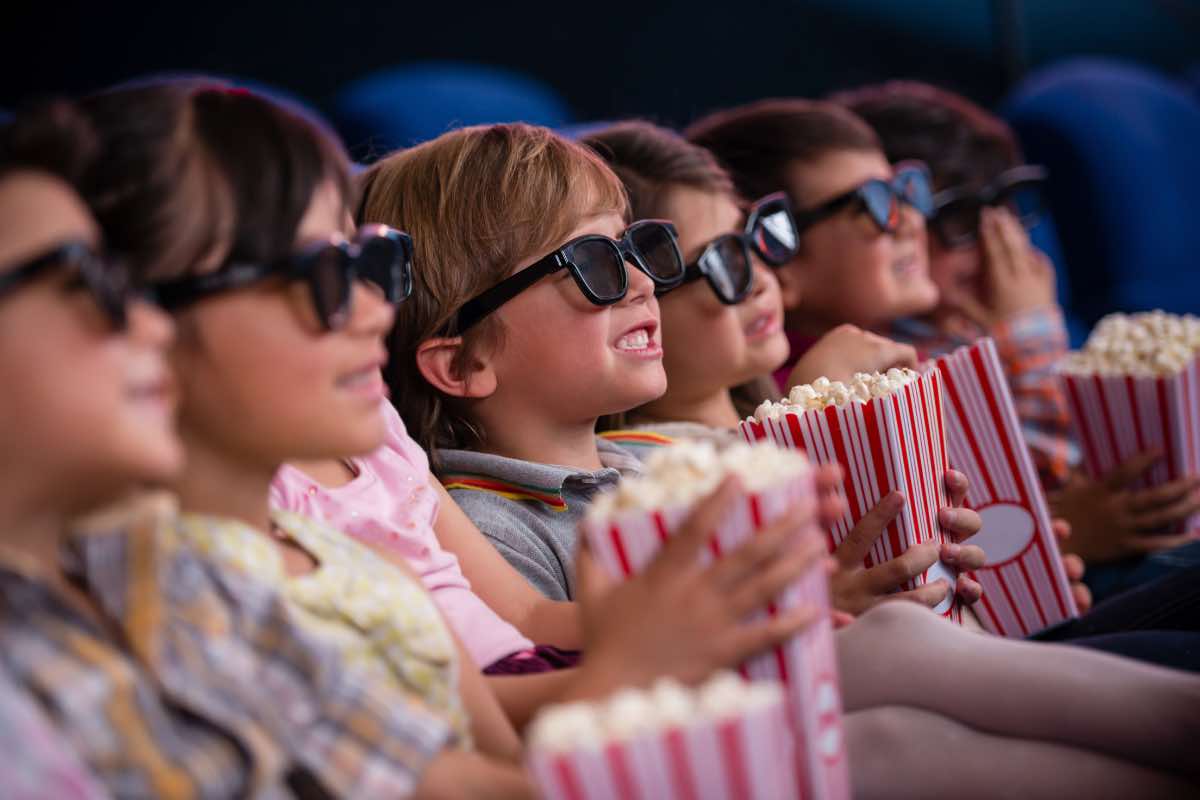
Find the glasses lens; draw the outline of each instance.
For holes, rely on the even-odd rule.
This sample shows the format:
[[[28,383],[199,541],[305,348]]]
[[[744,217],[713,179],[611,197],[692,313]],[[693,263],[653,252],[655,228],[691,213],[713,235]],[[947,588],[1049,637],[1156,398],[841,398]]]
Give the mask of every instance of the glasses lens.
[[[1027,184],[1020,184],[1013,187],[997,198],[997,204],[1006,205],[1018,218],[1026,228],[1032,228],[1039,221],[1043,214],[1043,205],[1040,192],[1035,185]]]
[[[80,250],[72,254],[73,266],[78,269],[84,283],[101,309],[118,330],[124,330],[127,324],[127,305],[129,301],[131,284],[129,274],[123,265],[85,250]]]
[[[349,259],[344,249],[330,245],[322,248],[312,255],[308,267],[307,276],[316,310],[323,324],[330,330],[336,330],[344,326],[349,317],[351,288]]]
[[[754,208],[751,213],[751,229],[749,233],[752,239],[754,248],[763,259],[772,266],[781,266],[793,258],[797,253],[799,236],[794,219],[785,202],[776,201]]]
[[[582,281],[597,301],[603,304],[614,302],[624,297],[627,286],[627,276],[623,257],[615,243],[605,238],[594,238],[581,241],[575,244],[570,254],[571,262],[575,265],[577,277]]]
[[[868,213],[882,232],[894,232],[899,225],[899,203],[890,185],[880,180],[870,180],[860,187],[859,194]]]
[[[900,168],[896,174],[894,183],[900,199],[918,210],[928,219],[933,212],[932,191],[928,174],[923,168],[909,166]]]
[[[745,244],[737,236],[723,236],[706,249],[700,260],[700,264],[717,296],[723,303],[734,304],[745,298],[751,288],[753,276],[748,250]]]
[[[667,227],[659,223],[647,223],[630,227],[628,235],[631,245],[644,264],[650,276],[659,286],[670,287],[676,285],[683,279],[684,265],[673,236]]]
[[[385,236],[373,236],[360,243],[360,250],[355,262],[357,274],[362,278],[379,287],[387,301],[394,304],[406,299],[411,290],[411,283],[408,272],[407,254],[401,240]]]
[[[949,203],[937,210],[931,222],[931,227],[944,244],[951,247],[969,244],[978,238],[981,208],[980,203],[974,199],[961,199]]]

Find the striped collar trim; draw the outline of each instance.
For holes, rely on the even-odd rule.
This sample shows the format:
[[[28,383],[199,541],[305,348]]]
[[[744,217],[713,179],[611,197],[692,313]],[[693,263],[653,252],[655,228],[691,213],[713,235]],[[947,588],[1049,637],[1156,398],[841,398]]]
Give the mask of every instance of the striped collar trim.
[[[454,472],[441,474],[440,479],[447,491],[457,489],[486,492],[497,495],[516,501],[530,501],[539,503],[556,512],[566,511],[568,507],[560,488],[542,487],[500,480],[493,477],[477,473]]]
[[[640,430],[613,430],[600,433],[600,438],[619,445],[646,446],[665,446],[674,443],[674,438],[660,433]]]

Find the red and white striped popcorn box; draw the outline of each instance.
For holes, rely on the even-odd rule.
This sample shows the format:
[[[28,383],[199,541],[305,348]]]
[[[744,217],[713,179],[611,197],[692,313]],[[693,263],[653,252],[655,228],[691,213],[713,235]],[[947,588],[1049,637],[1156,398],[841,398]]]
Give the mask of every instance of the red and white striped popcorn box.
[[[849,797],[849,778],[846,765],[836,656],[829,614],[829,588],[823,568],[817,566],[788,587],[773,603],[750,619],[761,619],[802,605],[818,609],[818,621],[783,645],[740,665],[739,672],[748,680],[777,680],[786,685],[796,746],[796,773],[802,796],[819,800]],[[621,512],[606,521],[585,519],[580,529],[598,562],[615,578],[625,578],[643,571],[691,511],[687,506],[648,512],[638,511]],[[757,530],[779,518],[795,504],[816,502],[812,473],[807,471],[760,492],[747,492],[719,524],[701,558],[708,564],[749,540]],[[815,522],[810,535],[821,535]]]
[[[1158,448],[1165,457],[1146,473],[1136,488],[1149,488],[1200,473],[1200,357],[1177,373],[1161,376],[1060,374],[1070,413],[1082,449],[1084,468],[1092,478],[1100,478],[1130,458],[1149,449]],[[1182,529],[1200,533],[1200,513],[1188,519]]]
[[[544,800],[789,800],[800,797],[792,770],[788,766],[794,748],[786,706],[782,701],[723,719],[698,721],[685,727],[674,727],[593,748],[579,748],[567,751],[530,751],[526,764]]]
[[[1047,502],[1022,433],[1006,376],[992,339],[986,338],[932,361],[926,368],[938,370],[942,379],[947,440],[950,464],[969,478],[967,505],[979,513],[984,527],[970,542],[983,548],[989,560],[985,567],[969,574],[985,588],[982,599],[972,607],[984,626],[997,635],[1020,638],[1078,614],[1053,532]]]
[[[832,553],[847,537],[852,529],[885,495],[895,490],[903,492],[908,501],[863,561],[867,568],[892,560],[913,545],[929,541],[940,543],[945,539],[937,518],[939,508],[949,505],[943,477],[948,468],[940,374],[931,371],[890,394],[864,403],[854,401],[817,410],[790,411],[775,418],[742,420],[738,429],[747,442],[770,441],[779,446],[803,451],[814,462],[840,464],[844,477],[841,489],[848,512],[826,531],[828,548]],[[952,588],[956,585],[957,571],[939,561],[906,586],[910,589],[944,578]],[[951,592],[935,611],[961,624],[961,608]]]

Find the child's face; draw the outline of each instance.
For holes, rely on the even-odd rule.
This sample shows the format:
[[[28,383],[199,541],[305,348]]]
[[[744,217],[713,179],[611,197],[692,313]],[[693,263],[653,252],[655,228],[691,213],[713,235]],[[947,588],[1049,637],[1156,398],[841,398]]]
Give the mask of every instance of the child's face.
[[[942,244],[936,236],[930,236],[929,240],[930,270],[932,279],[937,286],[941,297],[967,296],[979,298],[983,295],[981,281],[982,275],[983,255],[978,241],[962,246],[949,248]]]
[[[663,327],[664,363],[672,395],[702,397],[772,372],[786,360],[789,347],[782,326],[783,307],[778,282],[772,272],[753,255],[754,287],[750,295],[737,305],[723,305],[705,280],[692,281],[660,298]],[[665,202],[669,217],[676,225],[685,263],[694,263],[708,243],[720,235],[743,232],[744,215],[730,196],[680,187],[669,192]]]
[[[659,328],[659,310],[650,278],[627,262],[628,290],[624,299],[610,306],[595,306],[586,299],[567,270],[556,271],[494,312],[504,326],[500,344],[486,356],[496,381],[488,402],[500,413],[528,413],[559,422],[579,422],[629,409],[660,396],[667,390]],[[618,238],[626,226],[621,217],[610,213],[584,220],[563,242],[589,233]],[[541,251],[513,268],[514,273],[544,256]]]
[[[203,300],[179,314],[180,340],[172,355],[183,389],[180,425],[189,444],[198,439],[206,447],[272,466],[288,460],[339,458],[367,453],[381,445],[385,432],[380,407],[385,395],[381,368],[387,358],[382,339],[392,324],[393,310],[377,291],[358,281],[352,291],[352,313],[345,327],[330,332],[321,327],[306,283],[271,280]],[[317,189],[296,234],[295,249],[349,231],[350,222],[342,200],[332,182]]]
[[[801,234],[801,254],[783,269],[780,279],[792,288],[784,293],[788,310],[811,314],[828,324],[852,323],[865,328],[876,328],[903,317],[930,311],[938,302],[938,291],[929,274],[926,227],[922,215],[909,205],[900,203],[900,223],[895,233],[882,233],[859,204],[853,203],[831,217],[817,222]],[[804,188],[797,196],[798,215],[873,178],[889,180],[893,170],[881,153],[866,151],[833,152],[810,164],[793,163],[788,184]]]
[[[30,481],[51,480],[55,488],[52,500],[70,512],[107,502],[141,482],[157,482],[169,478],[182,466],[182,449],[174,431],[175,393],[164,355],[173,334],[170,319],[157,310],[140,302],[128,306],[126,331],[117,331],[88,292],[78,287],[78,275],[65,268],[52,269],[6,291],[0,299],[0,384],[3,388],[3,413],[0,417],[0,449]],[[20,172],[0,178],[0,274],[69,242],[80,242],[99,249],[100,233],[83,203],[69,185],[44,173]]]

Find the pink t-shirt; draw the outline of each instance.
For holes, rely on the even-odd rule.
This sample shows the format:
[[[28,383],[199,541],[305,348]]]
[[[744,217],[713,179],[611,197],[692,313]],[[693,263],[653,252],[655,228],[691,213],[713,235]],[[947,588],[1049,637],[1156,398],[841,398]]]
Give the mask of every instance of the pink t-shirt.
[[[472,590],[454,555],[441,548],[433,527],[438,509],[438,495],[430,484],[431,475],[426,454],[407,433],[404,424],[390,403],[383,403],[388,432],[384,445],[371,455],[352,461],[359,474],[347,484],[333,488],[325,487],[294,467],[285,464],[276,476],[271,489],[271,505],[326,522],[364,542],[386,546],[403,557],[420,578],[478,666],[484,668],[506,656],[533,647],[532,643],[484,603]]]

